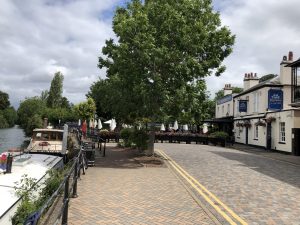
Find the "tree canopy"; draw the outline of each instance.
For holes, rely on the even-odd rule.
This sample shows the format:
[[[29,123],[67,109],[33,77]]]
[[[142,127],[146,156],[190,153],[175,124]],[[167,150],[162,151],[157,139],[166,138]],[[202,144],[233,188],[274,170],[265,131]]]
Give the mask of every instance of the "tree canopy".
[[[80,119],[88,120],[94,117],[96,110],[96,106],[94,100],[92,98],[88,98],[87,101],[83,102],[80,103],[74,106],[75,113],[77,114]]]
[[[3,110],[9,107],[10,105],[9,99],[9,95],[7,93],[0,91],[0,110]]]
[[[10,105],[9,96],[7,93],[0,91],[0,128],[6,128],[14,126],[17,119],[17,115],[15,109],[11,106]]]
[[[211,0],[193,0],[180,2],[171,0],[148,1],[132,0],[126,7],[118,8],[113,20],[113,30],[117,37],[117,41],[112,39],[108,40],[102,50],[103,56],[99,57],[99,68],[107,68],[107,81],[98,81],[104,83],[106,90],[110,89],[110,93],[104,92],[101,97],[113,106],[106,110],[124,120],[129,121],[144,118],[150,118],[152,122],[160,120],[166,115],[175,117],[187,115],[198,107],[203,110],[206,90],[202,80],[216,71],[215,75],[219,76],[225,69],[221,62],[232,52],[232,47],[234,43],[234,37],[228,28],[221,25],[219,14],[212,9]],[[95,92],[96,86],[102,85],[96,83],[91,87],[90,96],[100,98]],[[102,104],[103,110],[105,106],[105,101],[100,102],[96,99],[97,104]]]
[[[64,78],[62,73],[61,72],[57,72],[54,74],[54,78],[52,79],[50,89],[48,93],[46,92],[42,92],[42,97],[45,97],[43,96],[48,95],[47,98],[47,106],[51,108],[60,107],[61,105],[62,96],[63,88],[63,80]]]

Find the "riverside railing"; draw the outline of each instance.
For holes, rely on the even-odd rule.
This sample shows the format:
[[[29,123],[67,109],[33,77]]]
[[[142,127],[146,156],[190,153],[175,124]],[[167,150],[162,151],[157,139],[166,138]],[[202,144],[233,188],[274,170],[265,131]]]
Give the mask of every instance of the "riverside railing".
[[[52,214],[50,216],[52,221],[45,222],[41,222],[41,224],[53,224],[58,225],[56,224],[68,225],[68,212],[70,197],[75,198],[77,197],[77,181],[81,174],[81,170],[83,175],[85,174],[85,170],[89,167],[88,166],[83,147],[80,147],[79,154],[72,160],[74,160],[72,165],[68,172],[64,177],[63,181],[61,182],[59,186],[49,199],[48,199],[40,209],[29,216],[24,223],[24,225],[33,225],[40,224],[41,218],[56,200],[59,196],[63,195],[62,206],[59,210],[59,212],[55,219]],[[72,181],[70,184],[70,179]]]

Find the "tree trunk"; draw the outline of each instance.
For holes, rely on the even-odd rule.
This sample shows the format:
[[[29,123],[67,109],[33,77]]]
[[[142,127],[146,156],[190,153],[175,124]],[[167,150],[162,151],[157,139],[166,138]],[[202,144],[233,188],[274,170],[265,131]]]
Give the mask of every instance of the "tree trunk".
[[[148,156],[152,156],[154,153],[154,148],[155,134],[155,130],[153,124],[150,128],[150,130],[147,149],[145,152],[146,155]]]

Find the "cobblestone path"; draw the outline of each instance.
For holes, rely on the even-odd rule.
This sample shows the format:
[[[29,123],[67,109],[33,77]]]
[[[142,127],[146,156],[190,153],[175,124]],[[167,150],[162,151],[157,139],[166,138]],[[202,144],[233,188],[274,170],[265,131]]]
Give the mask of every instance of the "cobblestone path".
[[[73,225],[90,224],[159,224],[201,224],[205,225],[215,224],[201,207],[196,203],[170,169],[165,166],[161,167],[143,167],[132,159],[134,157],[116,148],[111,148],[107,150],[106,158],[97,157],[96,166],[88,168],[86,175],[82,176],[78,183],[78,193],[79,197],[75,199],[71,199],[69,213],[69,224]]]
[[[156,144],[155,148],[162,150],[216,196],[249,224],[254,224],[261,225],[265,224],[272,225],[300,225],[300,167],[257,155],[232,149],[204,145],[168,144],[163,144]],[[208,203],[204,204],[219,218],[216,212],[210,207]]]

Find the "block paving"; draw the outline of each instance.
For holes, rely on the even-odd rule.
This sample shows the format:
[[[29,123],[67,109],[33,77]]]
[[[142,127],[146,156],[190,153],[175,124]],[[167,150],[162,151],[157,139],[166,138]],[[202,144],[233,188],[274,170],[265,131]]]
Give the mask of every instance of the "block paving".
[[[299,159],[295,156],[288,156],[277,154],[271,154],[269,159],[267,153],[261,154],[240,151],[233,149],[212,146],[191,144],[156,144],[155,147],[162,150],[167,154],[190,174],[198,180],[203,185],[249,224],[266,225],[300,225],[300,167],[295,164]],[[208,208],[210,209],[206,202]]]
[[[78,183],[78,198],[71,199],[69,211],[69,224],[73,225],[116,224],[199,224],[208,225],[215,224],[211,217],[206,214],[205,210],[196,203],[186,190],[178,179],[167,166],[151,167],[144,167],[132,158],[136,156],[134,152],[126,150],[122,150],[111,146],[107,150],[105,159],[97,152],[96,166],[88,168],[86,175],[82,176]]]

